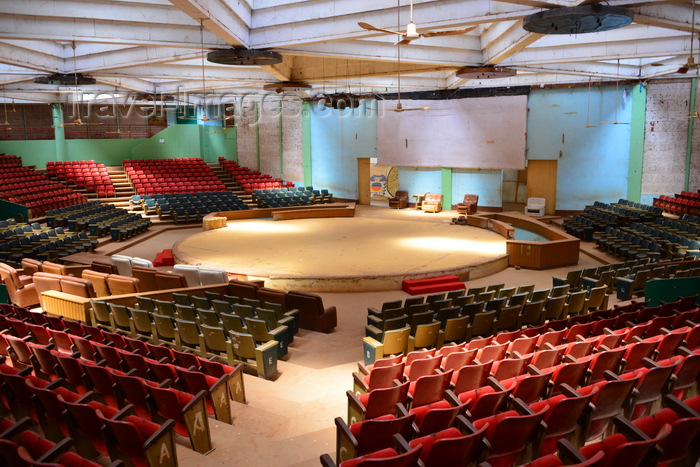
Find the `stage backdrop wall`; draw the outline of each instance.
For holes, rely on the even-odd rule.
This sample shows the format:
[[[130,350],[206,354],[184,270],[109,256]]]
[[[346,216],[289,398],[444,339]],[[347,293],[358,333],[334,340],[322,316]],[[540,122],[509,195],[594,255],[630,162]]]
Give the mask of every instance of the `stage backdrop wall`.
[[[444,167],[478,169],[523,169],[525,165],[525,154],[527,111],[527,95],[445,100],[413,100],[402,102],[404,108],[417,108],[429,106],[429,110],[396,112],[390,110],[396,107],[397,101],[379,101],[378,134],[378,164],[408,167]]]

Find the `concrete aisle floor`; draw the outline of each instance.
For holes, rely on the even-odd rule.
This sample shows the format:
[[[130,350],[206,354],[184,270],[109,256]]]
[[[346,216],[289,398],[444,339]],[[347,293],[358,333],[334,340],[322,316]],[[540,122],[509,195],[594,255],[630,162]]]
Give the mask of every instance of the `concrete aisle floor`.
[[[336,305],[338,312],[338,326],[330,335],[301,330],[290,347],[288,358],[278,363],[279,375],[275,381],[268,381],[245,374],[247,405],[233,403],[234,422],[230,426],[210,419],[214,450],[206,455],[197,454],[187,447],[187,439],[178,439],[178,457],[181,466],[224,466],[243,465],[266,466],[307,466],[320,465],[318,459],[322,453],[335,453],[335,417],[347,418],[347,400],[345,392],[353,387],[351,373],[357,369],[356,363],[362,359],[362,340],[368,306],[377,306],[386,301],[408,297],[403,291],[348,293],[320,293],[326,306]],[[615,262],[618,260],[599,251],[589,244],[583,244],[579,265],[542,271],[507,269],[493,275],[465,283],[467,287],[503,283],[509,286],[534,283],[537,288],[551,288],[553,276],[565,276],[568,270]],[[155,253],[172,246],[175,241],[201,231],[201,226],[189,228],[169,229],[142,242],[106,244],[98,250],[102,254],[118,253],[152,259]],[[410,210],[395,210],[374,206],[358,206],[356,216],[414,220],[420,222],[449,223],[457,214],[453,211],[431,214]],[[153,233],[165,227],[153,227]],[[617,301],[613,294],[610,305]]]

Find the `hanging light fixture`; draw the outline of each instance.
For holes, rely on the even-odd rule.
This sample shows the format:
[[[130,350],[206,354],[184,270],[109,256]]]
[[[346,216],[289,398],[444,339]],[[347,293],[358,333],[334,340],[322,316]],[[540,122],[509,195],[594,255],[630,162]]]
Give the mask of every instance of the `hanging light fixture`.
[[[634,12],[626,8],[611,6],[600,4],[556,8],[529,15],[523,19],[523,28],[530,32],[542,34],[580,34],[607,31],[630,25],[634,19]]]

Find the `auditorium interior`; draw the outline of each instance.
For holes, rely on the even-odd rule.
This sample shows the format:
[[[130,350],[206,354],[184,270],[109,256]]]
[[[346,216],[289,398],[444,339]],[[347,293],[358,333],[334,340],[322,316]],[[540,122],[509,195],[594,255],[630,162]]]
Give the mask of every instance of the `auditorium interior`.
[[[83,466],[359,466],[662,465],[695,466],[700,456],[700,138],[699,118],[700,9],[697,1],[465,0],[284,0],[27,0],[0,5],[0,464]]]

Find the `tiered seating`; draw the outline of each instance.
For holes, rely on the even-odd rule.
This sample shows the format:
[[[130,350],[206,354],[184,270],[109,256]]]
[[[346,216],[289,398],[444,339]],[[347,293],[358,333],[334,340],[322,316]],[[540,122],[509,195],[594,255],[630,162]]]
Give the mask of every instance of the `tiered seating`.
[[[669,213],[677,215],[685,214],[698,216],[700,213],[700,192],[696,192],[682,191],[681,194],[677,194],[673,196],[662,195],[658,198],[654,198],[654,206],[658,207]]]
[[[633,222],[629,227],[617,229],[609,227],[606,231],[594,234],[593,238],[599,247],[615,255],[624,257],[657,260],[662,257],[669,258],[681,258],[687,256],[700,256],[700,224],[690,216],[684,215],[684,219],[674,220],[659,217],[652,223],[643,224]]]
[[[85,161],[47,161],[46,168],[48,176],[80,189],[84,189],[90,193],[97,193],[98,197],[113,197],[115,194],[115,189],[105,165],[102,163],[97,163],[93,160]]]
[[[0,154],[0,167],[13,167],[22,165],[22,161],[20,157],[15,155]]]
[[[168,346],[180,351],[192,351],[205,358],[216,357],[226,360],[230,365],[243,364],[255,371],[261,377],[268,378],[275,375],[277,359],[287,356],[288,345],[293,342],[295,332],[298,328],[298,311],[285,312],[283,308],[274,304],[246,298],[209,292],[204,297],[173,293],[173,301],[137,297],[136,306],[130,307],[92,300],[91,317],[94,324],[131,337],[146,339],[155,344]]]
[[[572,219],[565,221],[563,224],[564,229],[569,233],[585,241],[590,241],[593,239],[595,232],[599,232],[604,231],[608,228],[613,228],[628,225],[633,222],[651,222],[656,215],[661,215],[662,210],[656,207],[639,203],[635,203],[621,198],[618,203],[610,204],[597,201],[591,206],[586,206],[583,214],[573,216]]]
[[[76,450],[92,458],[97,453],[116,459],[121,459],[117,452],[122,449],[132,456],[137,455],[145,440],[158,445],[153,465],[176,465],[172,431],[189,439],[194,451],[205,453],[212,449],[208,423],[211,416],[224,423],[231,423],[230,400],[246,402],[241,367],[234,367],[187,353],[151,344],[80,323],[5,305],[1,321],[0,354],[12,359],[12,367],[0,364],[0,372],[10,390],[5,392],[5,410],[10,409],[15,415],[27,413],[35,417],[45,431],[63,437],[62,426],[76,442]],[[163,425],[171,433],[160,442],[152,438],[156,429],[144,436],[130,439],[133,445],[123,445],[125,426],[109,422],[120,409],[135,414],[123,420],[133,423],[137,429],[150,424]],[[104,402],[97,405],[87,397],[97,393]],[[28,403],[34,394],[37,398],[33,406]],[[19,316],[28,316],[29,321],[22,321]],[[95,408],[103,414],[94,415]],[[21,373],[14,368],[26,368]],[[108,429],[99,430],[103,423]]]
[[[225,186],[201,158],[190,157],[177,159],[159,159],[125,160],[124,165],[126,173],[137,194],[141,195],[148,194],[171,193],[190,193],[212,191],[226,191]]]
[[[74,205],[85,202],[85,196],[59,183],[52,181],[45,175],[27,167],[17,166],[8,166],[3,168],[3,188],[0,194],[1,199],[26,206],[30,211],[30,217],[42,217],[47,210]]]
[[[261,190],[266,189],[280,188],[284,187],[289,188],[294,187],[294,182],[285,182],[279,178],[274,178],[267,174],[262,174],[258,171],[239,166],[237,162],[229,160],[219,156],[219,163],[229,176],[231,176],[234,180],[248,195],[252,194],[254,190],[259,189]]]
[[[620,426],[634,423],[641,431],[628,440],[644,443],[632,446],[635,457],[624,458],[625,465],[637,465],[634,459],[642,459],[658,443],[666,443],[667,459],[684,456],[692,466],[698,455],[697,449],[687,448],[700,430],[698,419],[680,424],[673,440],[658,434],[661,426],[689,416],[690,412],[665,415],[664,422],[642,418],[649,414],[656,415],[663,396],[671,394],[682,398],[694,392],[700,370],[700,325],[695,324],[700,316],[700,309],[692,303],[699,298],[695,295],[654,309],[635,304],[596,312],[578,320],[552,321],[541,327],[526,328],[468,342],[410,352],[404,350],[385,358],[358,364],[360,372],[353,374],[355,389],[348,392],[348,420],[336,419],[338,433],[336,464],[369,455],[380,457],[381,450],[392,448],[398,433],[411,449],[422,445],[421,460],[442,459],[433,465],[450,465],[458,455],[444,440],[464,443],[459,452],[471,452],[464,465],[483,457],[492,465],[517,465],[551,455],[564,439],[585,458],[608,456],[607,444],[619,445],[618,436],[632,436]],[[605,453],[597,454],[604,447],[587,443],[610,431],[614,425],[622,434],[604,438]],[[492,449],[484,450],[480,439],[489,440]],[[497,435],[498,427],[505,422],[506,433]],[[476,446],[473,450],[465,447],[475,438]],[[449,387],[437,383],[444,378],[448,379]],[[321,463],[333,465],[329,455]]]
[[[84,232],[70,234],[65,232],[60,228],[52,229],[44,227],[37,223],[30,224],[5,230],[0,238],[0,260],[10,264],[15,268],[25,258],[31,258],[41,260],[54,260],[61,257],[83,251],[93,251],[99,243],[95,238],[91,238]]]
[[[172,193],[148,195],[143,195],[143,209],[148,214],[152,211],[156,212],[161,220],[168,217],[173,219],[175,223],[201,222],[202,218],[208,213],[220,211],[233,211],[250,209],[248,205],[235,194],[229,191],[220,192]]]

